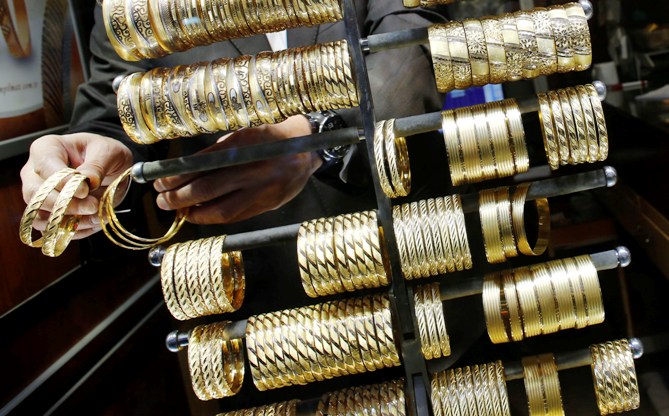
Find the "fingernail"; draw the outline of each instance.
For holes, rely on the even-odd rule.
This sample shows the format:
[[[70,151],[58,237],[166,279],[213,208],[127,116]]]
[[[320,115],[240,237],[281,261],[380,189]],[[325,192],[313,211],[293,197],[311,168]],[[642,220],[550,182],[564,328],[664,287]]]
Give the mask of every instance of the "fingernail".
[[[91,224],[96,225],[100,225],[100,220],[98,216],[96,214],[95,216],[91,216],[90,219]]]
[[[87,202],[83,204],[81,208],[82,214],[87,215],[91,215],[96,214],[98,210],[96,205],[92,202]]]
[[[154,183],[154,189],[159,192],[163,192],[165,189],[162,183],[162,181],[158,180],[157,179]]]
[[[158,195],[156,199],[157,206],[161,209],[164,210],[170,210],[172,209],[168,206],[166,201],[163,195]]]

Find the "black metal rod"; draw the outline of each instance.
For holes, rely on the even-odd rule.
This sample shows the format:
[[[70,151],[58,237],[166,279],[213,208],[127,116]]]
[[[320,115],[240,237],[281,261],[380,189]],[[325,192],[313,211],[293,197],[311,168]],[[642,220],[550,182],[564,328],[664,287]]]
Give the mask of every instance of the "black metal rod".
[[[145,182],[165,177],[205,171],[254,162],[278,157],[357,143],[360,137],[358,127],[349,127],[343,129],[266,143],[222,150],[215,152],[203,153],[158,161],[146,162],[141,165],[141,171],[134,174],[133,179],[139,182]]]
[[[423,28],[409,29],[400,31],[371,35],[361,41],[361,46],[365,52],[376,52],[384,50],[404,47],[414,45],[426,44],[429,42],[428,35],[428,27]]]
[[[440,285],[440,296],[442,301],[446,301],[464,297],[473,296],[481,294],[484,280],[484,276],[475,276],[455,282],[451,281]],[[629,256],[629,250],[623,246],[616,249],[592,254],[590,256],[596,269],[599,271],[614,269],[620,266],[625,267],[630,264],[621,260],[621,257]]]

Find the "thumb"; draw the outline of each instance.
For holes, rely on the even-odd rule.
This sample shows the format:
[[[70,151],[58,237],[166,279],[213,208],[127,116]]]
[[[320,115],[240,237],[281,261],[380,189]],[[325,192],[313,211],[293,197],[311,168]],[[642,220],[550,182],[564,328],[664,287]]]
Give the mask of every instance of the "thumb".
[[[126,169],[131,166],[132,158],[131,152],[124,146],[112,139],[109,140],[92,141],[87,145],[85,157],[82,164],[77,167],[77,171],[88,178],[88,186],[92,192],[101,186],[110,182],[117,177]]]

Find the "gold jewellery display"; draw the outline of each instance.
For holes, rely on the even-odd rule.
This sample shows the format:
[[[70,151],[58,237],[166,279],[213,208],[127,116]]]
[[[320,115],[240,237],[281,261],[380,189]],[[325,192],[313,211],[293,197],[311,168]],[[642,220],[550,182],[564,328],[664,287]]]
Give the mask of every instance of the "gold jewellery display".
[[[592,163],[607,160],[609,148],[608,132],[601,102],[594,85],[589,84],[582,86],[571,87],[538,95],[540,109],[539,113],[545,149],[550,168],[554,170],[567,164],[574,165],[588,162]]]
[[[300,401],[296,399],[288,401],[273,403],[273,404],[255,407],[254,408],[244,409],[228,412],[220,413],[215,416],[246,416],[250,415],[255,416],[297,416],[297,406]]]
[[[428,285],[416,286],[414,290],[414,296],[415,314],[419,329],[419,334],[421,342],[421,350],[425,359],[429,360],[449,356],[451,352],[450,342],[447,331],[445,316],[438,283],[433,283]]]
[[[225,252],[221,251],[226,236],[217,236],[181,243],[173,244],[166,249],[161,265],[161,283],[165,302],[168,309],[174,318],[184,320],[210,315],[236,311],[242,304],[245,292],[245,276],[241,251]]]
[[[155,68],[145,73],[133,73],[122,80],[117,95],[117,102],[120,120],[128,136],[137,143],[148,144],[161,140],[237,129],[281,122],[290,116],[329,109],[349,108],[358,105],[357,89],[352,75],[350,57],[346,40],[298,48],[293,48],[277,52],[262,52],[255,56],[242,56],[235,58],[221,58],[213,61],[167,68]]]
[[[527,337],[551,333],[570,328],[580,328],[604,322],[605,314],[597,271],[589,255],[554,261],[488,274],[484,278],[482,299],[488,333],[493,344],[522,340]]]
[[[640,397],[633,355],[628,340],[624,339],[600,344],[591,345],[590,350],[592,358],[592,371],[598,407],[601,415],[630,411],[640,407]]]
[[[98,215],[103,232],[113,243],[121,247],[132,250],[140,250],[147,249],[167,241],[176,235],[185,221],[187,210],[177,210],[175,218],[171,226],[162,237],[154,238],[145,238],[137,236],[126,229],[120,222],[115,212],[114,207],[119,201],[115,195],[120,185],[128,181],[128,183],[125,187],[125,193],[129,187],[132,167],[123,173],[110,184],[105,191],[100,201],[98,209]]]
[[[435,416],[443,416],[456,414],[463,415],[511,416],[510,410],[504,368],[501,361],[491,363],[446,370],[435,374],[432,378],[431,385],[431,393],[432,408]]]
[[[219,322],[195,327],[190,334],[188,348],[188,362],[193,390],[200,400],[218,399],[235,395],[239,392],[243,383],[245,370],[244,363],[243,341],[237,338],[229,339],[225,331],[230,322]]]
[[[26,7],[25,0],[13,0],[13,9],[14,20],[9,5],[9,0],[0,0],[0,30],[1,30],[10,54],[15,58],[25,58],[31,55],[31,45],[30,22]]]
[[[334,217],[307,221],[301,224],[297,239],[298,261],[303,288],[309,297],[316,297],[388,285],[386,258],[382,244],[381,231],[378,225],[375,211],[364,212],[341,215]]]
[[[383,191],[390,198],[394,198],[406,196],[409,194],[411,187],[411,175],[408,150],[405,137],[395,136],[394,128],[395,120],[390,118],[390,120],[377,122],[375,129],[374,140],[375,162],[380,184]]]
[[[509,187],[499,187],[495,189],[483,190],[479,192],[479,214],[483,233],[486,257],[489,263],[497,263],[504,262],[508,258],[518,256],[519,250],[523,255],[536,256],[543,254],[548,246],[550,233],[550,212],[547,198],[538,198],[534,201],[538,215],[538,231],[537,240],[534,248],[531,247],[526,235],[524,217],[524,208],[530,184],[522,184],[515,187],[512,194]]]
[[[489,84],[495,84],[523,79],[529,79],[558,72],[581,71],[591,67],[591,45],[589,29],[583,7],[577,3],[535,9],[480,19],[468,19],[462,22],[456,21],[430,26],[428,32],[438,90],[442,92]]]
[[[282,0],[127,0],[103,0],[103,19],[110,42],[121,58],[130,61],[135,61],[146,58],[156,58],[180,51],[229,39],[280,31],[286,29],[335,22],[343,18],[338,0],[311,0],[307,2]]]
[[[454,186],[510,176],[527,171],[529,167],[529,160],[521,114],[515,100],[512,99],[442,112],[442,128],[448,157],[451,180]]]
[[[529,416],[564,416],[557,365],[553,354],[543,354],[538,356],[524,357],[522,361],[525,388],[528,399]]]
[[[445,273],[472,269],[472,263],[460,195],[442,197],[418,201],[393,207],[393,225],[399,251],[402,272],[405,279],[410,279],[434,276]]]
[[[257,315],[249,318],[246,330],[246,348],[254,384],[261,391],[293,385],[303,385],[311,382],[401,365],[393,332],[390,304],[388,295],[374,295],[365,297],[333,301],[310,306]]]
[[[22,242],[31,247],[41,248],[43,254],[52,257],[57,257],[66,249],[76,232],[80,217],[75,215],[66,215],[65,213],[80,185],[86,180],[85,176],[70,168],[65,168],[50,176],[38,189],[28,203],[21,217],[19,229],[19,235]],[[60,191],[49,216],[42,237],[36,240],[32,239],[33,225],[43,204],[51,193],[56,192],[59,185],[65,181]]]

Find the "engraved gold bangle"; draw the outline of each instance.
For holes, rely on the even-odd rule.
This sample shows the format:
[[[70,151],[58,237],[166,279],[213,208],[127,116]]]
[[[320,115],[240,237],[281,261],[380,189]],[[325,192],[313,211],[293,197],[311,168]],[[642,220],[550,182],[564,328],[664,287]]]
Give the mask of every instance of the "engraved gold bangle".
[[[523,254],[529,256],[538,256],[544,253],[548,245],[550,236],[550,210],[547,198],[537,198],[534,202],[537,211],[538,223],[538,227],[537,240],[534,248],[531,247],[527,239],[524,222],[524,207],[530,184],[520,184],[514,190],[512,202],[512,217],[513,227],[519,251]]]
[[[143,58],[137,49],[133,39],[130,34],[131,30],[125,14],[125,0],[108,0],[103,3],[102,11],[106,32],[112,46],[119,56],[126,61],[137,61]]]
[[[598,324],[604,322],[605,314],[600,285],[597,270],[594,265],[590,256],[585,255],[575,257],[574,260],[576,261],[584,291],[585,296],[588,307],[588,325]]]
[[[441,299],[439,285],[437,282],[432,284],[428,285],[431,305],[432,307],[432,312],[434,315],[436,324],[436,328],[440,350],[440,356],[449,356],[451,353],[450,339],[448,335],[445,315]]]
[[[414,202],[407,204],[410,208],[410,212],[409,217],[413,236],[414,246],[416,251],[416,255],[413,263],[414,267],[415,277],[429,277],[430,273],[429,264],[429,258],[427,252],[427,248],[426,239],[424,235],[425,227],[425,222],[421,219],[420,210],[417,202]]]
[[[521,310],[522,310],[523,328],[526,337],[531,337],[541,335],[542,331],[541,314],[538,300],[535,294],[535,286],[533,281],[532,274],[529,269],[523,267],[512,270],[515,281],[516,290]]]
[[[580,274],[575,262],[572,258],[561,259],[561,262],[567,273],[575,307],[576,317],[576,322],[573,328],[585,328],[588,324],[588,313],[587,304],[581,279]]]
[[[344,244],[346,257],[348,258],[348,263],[351,279],[355,288],[359,290],[364,288],[367,283],[365,279],[365,267],[364,262],[361,258],[362,253],[357,241],[357,235],[355,227],[357,223],[352,214],[341,215],[344,237]]]
[[[563,265],[560,261],[552,261],[541,265],[537,265],[538,269],[531,268],[535,274],[535,286],[538,276],[541,271],[547,271],[547,275],[541,275],[543,279],[550,279],[554,298],[554,303],[550,304],[555,306],[555,310],[558,314],[555,322],[550,322],[544,321],[546,328],[543,333],[557,332],[559,330],[573,328],[576,326],[577,318],[577,314],[574,297],[567,272]],[[552,319],[554,315],[553,311],[549,314],[544,314],[542,309],[542,315]],[[542,302],[542,308],[545,307]]]
[[[511,14],[507,14],[499,17],[498,19],[502,27],[502,34],[506,56],[507,78],[510,81],[514,81],[522,79],[523,75],[523,68],[524,56],[516,23],[516,18]]]
[[[418,260],[417,237],[415,233],[414,219],[411,213],[410,204],[409,203],[401,205],[401,211],[402,223],[404,227],[403,233],[404,235],[407,249],[408,265],[408,269],[410,273],[411,279],[416,278],[420,278],[420,270],[418,266]]]
[[[324,237],[325,229],[325,223],[326,219],[321,218],[314,221],[311,229],[313,232],[313,240],[315,255],[317,260],[316,264],[318,273],[321,278],[323,285],[327,293],[340,293],[344,290],[337,275],[335,273],[334,279],[328,266],[328,263],[325,244],[326,235]]]
[[[578,150],[575,154],[576,158],[574,162],[578,164],[584,163],[588,161],[588,138],[584,115],[580,99],[578,93],[575,88],[569,87],[565,89],[565,91],[569,98],[571,111],[573,117],[577,135],[578,146]]]
[[[550,16],[552,29],[556,47],[558,62],[557,70],[561,73],[569,72],[576,69],[576,61],[574,55],[574,51],[572,48],[572,43],[570,29],[570,23],[566,12],[564,6],[553,6],[548,8],[548,12]]]
[[[512,141],[504,110],[504,106],[499,102],[493,102],[486,105],[486,112],[489,130],[494,152],[495,164],[499,177],[503,177],[512,176],[515,172],[515,165],[513,155],[511,149],[511,145]]]
[[[57,257],[63,253],[75,235],[80,217],[76,215],[66,215],[65,211],[72,201],[77,190],[82,183],[87,179],[84,175],[77,173],[73,173],[60,191],[55,201],[51,212],[48,218],[44,232],[41,248],[42,254],[51,257]]]
[[[583,112],[586,127],[588,148],[587,159],[588,162],[593,163],[599,161],[599,152],[598,133],[594,110],[590,97],[589,91],[583,86],[576,86],[575,88],[578,94]]]
[[[396,137],[394,131],[395,119],[390,119],[386,121],[384,130],[385,130],[384,138],[387,161],[390,168],[392,186],[397,197],[408,196],[411,186],[411,175],[410,171],[408,150],[406,146],[406,142],[404,137]]]
[[[588,84],[584,86],[590,97],[590,100],[594,114],[597,129],[599,145],[599,161],[604,161],[608,157],[609,147],[608,131],[607,129],[606,122],[602,105],[596,90],[592,84]]]
[[[202,358],[203,343],[201,339],[202,333],[202,327],[195,327],[189,337],[189,345],[187,350],[188,354],[188,363],[192,387],[197,397],[201,400],[209,400],[213,398],[207,389],[204,378],[205,376],[203,372]]]
[[[508,187],[498,187],[495,191],[498,227],[500,231],[501,235],[504,254],[506,258],[518,256],[516,241],[513,232],[510,191]]]
[[[489,263],[497,263],[505,261],[506,257],[504,251],[501,233],[498,220],[497,205],[495,194],[495,189],[489,190],[481,190],[479,193],[479,214],[482,227],[486,257]]]
[[[592,60],[592,48],[588,23],[582,6],[577,3],[569,3],[564,5],[565,10],[570,24],[570,38],[574,54],[575,66],[575,70],[580,71],[586,70],[591,66]]]
[[[474,125],[474,121],[471,110],[467,107],[459,108],[454,111],[458,137],[460,146],[463,153],[463,158],[465,173],[465,183],[471,183],[478,182],[483,179],[483,174],[482,165],[479,148],[476,135],[476,129]]]
[[[534,22],[536,40],[537,40],[539,63],[539,75],[550,75],[557,72],[557,51],[551,23],[551,18],[547,9],[543,8],[536,8],[529,14]]]
[[[167,53],[158,42],[157,37],[154,31],[154,25],[150,18],[148,2],[137,0],[126,0],[125,5],[126,20],[129,22],[130,35],[133,39],[136,47],[140,54],[150,58],[159,57]]]
[[[472,84],[475,86],[482,86],[490,83],[490,67],[488,61],[488,51],[486,45],[486,40],[481,22],[477,19],[465,19],[463,23],[470,61],[472,76]]]
[[[335,43],[339,48],[341,52],[343,77],[345,88],[349,99],[348,106],[359,106],[359,101],[356,83],[354,81],[351,69],[351,57],[349,51],[347,40],[342,40]]]
[[[544,415],[564,415],[562,404],[558,375],[558,371],[553,354],[544,354],[538,356],[526,357],[522,359],[525,387],[528,400],[529,416]]]
[[[185,275],[190,298],[197,317],[206,315],[206,311],[202,294],[202,288],[200,285],[198,271],[198,254],[201,244],[201,240],[194,240],[188,242],[185,259],[183,260],[185,263]]]
[[[541,125],[541,129],[544,143],[544,147],[550,168],[554,170],[558,169],[560,165],[560,157],[554,124],[553,121],[551,111],[551,105],[547,95],[542,93],[537,95],[540,109],[539,114]]]
[[[458,127],[456,123],[455,114],[453,110],[442,111],[442,130],[447,151],[448,161],[452,185],[457,186],[466,183],[464,157],[458,136]]]
[[[189,291],[191,289],[187,277],[187,266],[186,262],[188,257],[188,249],[191,241],[177,244],[176,252],[174,257],[173,276],[177,298],[180,305],[185,314],[191,319],[197,317],[197,312],[193,304]]]
[[[190,318],[188,316],[183,310],[179,304],[176,291],[174,279],[174,262],[177,246],[178,245],[170,245],[166,250],[160,267],[161,279],[161,285],[164,298],[167,307],[169,311],[174,318],[182,321]]]
[[[432,222],[428,212],[428,202],[425,200],[421,200],[417,202],[420,215],[421,231],[425,245],[426,259],[425,263],[428,268],[426,275],[426,277],[437,275],[439,273],[437,263],[437,259],[436,244],[433,238],[432,226]]]
[[[500,296],[501,290],[499,273],[485,274],[482,293],[483,306],[487,330],[491,341],[496,344],[500,343],[504,343],[509,341],[501,313],[502,306]]]
[[[434,351],[432,347],[432,341],[430,337],[429,329],[426,310],[427,307],[424,294],[427,289],[425,286],[416,286],[414,292],[414,311],[416,320],[418,325],[421,347],[421,351],[425,360],[430,360],[434,358]]]
[[[460,195],[455,194],[450,197],[452,204],[452,211],[456,226],[457,237],[459,242],[460,251],[460,255],[462,258],[463,270],[471,269],[473,266],[471,254],[469,246],[462,203]]]
[[[487,52],[489,65],[489,69],[490,83],[495,84],[499,84],[508,80],[507,62],[501,23],[496,18],[484,18],[480,21],[482,26],[485,38]]]
[[[488,127],[488,122],[486,112],[486,107],[483,105],[476,105],[471,107],[470,107],[476,132],[476,139],[479,148],[482,172],[482,179],[485,180],[497,178],[497,172],[495,160],[494,149],[492,144],[491,137]]]
[[[447,92],[455,89],[455,82],[453,64],[450,53],[449,42],[448,35],[444,25],[433,25],[428,28],[428,36],[433,63],[437,88],[438,92]]]
[[[503,107],[509,133],[510,141],[513,146],[513,157],[515,169],[514,170],[514,174],[527,172],[529,168],[529,157],[525,137],[525,133],[522,121],[522,117],[517,103],[515,99],[507,99],[500,102]]]
[[[542,334],[547,334],[556,332],[559,330],[573,327],[573,323],[564,318],[573,319],[571,316],[575,316],[573,312],[573,307],[567,309],[567,305],[571,305],[571,293],[568,284],[568,277],[564,268],[560,262],[549,262],[547,263],[530,266],[530,270],[533,276],[536,298],[540,308],[542,327]],[[567,321],[569,326],[564,326]]]
[[[380,185],[385,194],[390,198],[396,197],[397,195],[390,180],[391,174],[387,165],[386,150],[385,146],[386,136],[386,120],[377,122],[375,126],[374,143],[374,152],[375,164]]]
[[[515,284],[513,273],[505,270],[501,275],[503,287],[504,301],[502,304],[502,310],[507,309],[507,313],[502,314],[507,317],[509,330],[510,330],[509,338],[514,341],[521,341],[525,338],[522,322],[522,314],[520,309],[520,305]]]
[[[455,89],[464,89],[472,86],[472,71],[470,59],[464,27],[461,22],[453,21],[445,24],[445,28],[453,70],[454,82]]]
[[[592,371],[598,407],[601,415],[630,411],[640,407],[640,397],[633,355],[627,339],[620,340],[592,345],[590,347],[592,359]]]
[[[561,104],[558,94],[554,91],[550,91],[547,93],[551,108],[551,113],[553,120],[558,145],[558,149],[561,165],[569,165],[570,153],[569,141]]]
[[[558,94],[561,106],[567,134],[569,146],[569,164],[577,164],[581,157],[579,154],[580,149],[579,146],[575,118],[571,106],[571,101],[566,90],[558,90],[557,93]]]
[[[540,64],[538,44],[535,25],[530,12],[524,11],[518,11],[513,14],[516,20],[516,25],[523,56],[522,73],[524,79],[531,79],[540,75]]]
[[[298,262],[302,285],[307,295],[313,298],[317,297],[318,295],[315,290],[314,284],[311,277],[310,261],[308,257],[307,248],[307,227],[310,222],[303,222],[298,230],[297,243],[297,254]]]
[[[117,106],[121,123],[127,135],[135,142],[141,144],[151,144],[161,139],[150,131],[143,118],[140,107],[139,91],[139,87],[142,76],[142,73],[134,73],[125,77],[120,83],[117,95]]]
[[[454,221],[446,209],[444,198],[442,197],[434,199],[435,211],[431,218],[436,218],[436,221],[431,221],[431,224],[436,224],[439,234],[439,241],[440,239],[443,252],[443,256],[439,258],[440,265],[446,270],[440,273],[452,272],[456,271],[453,250],[451,246],[449,224],[449,220]]]

